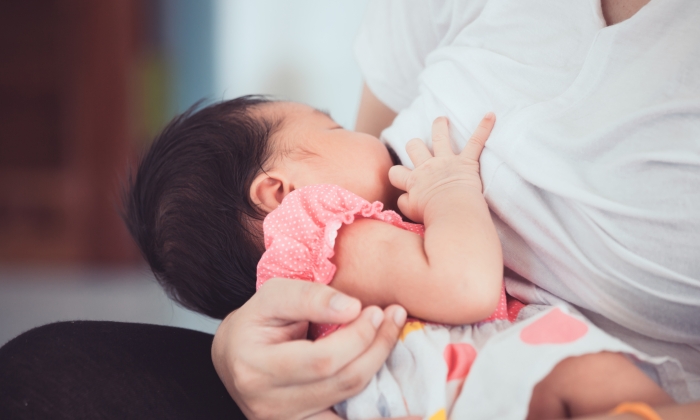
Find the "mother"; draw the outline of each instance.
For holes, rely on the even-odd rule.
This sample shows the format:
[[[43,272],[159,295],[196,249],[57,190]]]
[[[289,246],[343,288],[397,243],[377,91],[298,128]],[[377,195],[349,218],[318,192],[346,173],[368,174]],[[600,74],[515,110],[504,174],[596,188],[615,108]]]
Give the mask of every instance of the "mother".
[[[500,234],[509,273],[505,282],[509,293],[528,302],[551,303],[561,298],[575,305],[601,327],[651,355],[669,355],[681,361],[691,381],[691,395],[680,396],[684,401],[700,400],[700,81],[700,3],[692,0],[636,1],[588,0],[569,2],[480,0],[432,2],[399,0],[372,3],[355,47],[366,82],[356,129],[381,135],[403,158],[404,143],[417,134],[428,140],[429,121],[440,115],[448,115],[459,148],[469,136],[466,128],[475,126],[483,112],[493,109],[500,119],[481,160],[485,192]],[[217,371],[238,404],[250,418],[300,418],[321,412],[321,416],[333,416],[323,409],[361,389],[386,356],[406,315],[399,307],[386,308],[384,321],[377,330],[370,322],[378,309],[369,307],[360,314],[359,303],[323,286],[280,280],[267,287],[222,323],[211,351]],[[346,322],[356,319],[343,333],[315,343],[293,341],[304,322]],[[699,415],[700,404],[676,408],[681,419]],[[289,302],[308,301],[302,309]]]

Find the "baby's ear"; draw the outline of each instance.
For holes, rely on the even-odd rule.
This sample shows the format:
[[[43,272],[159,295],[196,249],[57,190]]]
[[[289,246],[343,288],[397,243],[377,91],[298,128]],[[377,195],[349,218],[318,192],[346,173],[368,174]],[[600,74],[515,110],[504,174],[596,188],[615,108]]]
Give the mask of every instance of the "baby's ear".
[[[252,202],[267,214],[274,210],[279,206],[286,195],[294,189],[291,185],[281,173],[271,172],[267,173],[263,172],[256,177],[253,182],[250,189],[250,197]]]

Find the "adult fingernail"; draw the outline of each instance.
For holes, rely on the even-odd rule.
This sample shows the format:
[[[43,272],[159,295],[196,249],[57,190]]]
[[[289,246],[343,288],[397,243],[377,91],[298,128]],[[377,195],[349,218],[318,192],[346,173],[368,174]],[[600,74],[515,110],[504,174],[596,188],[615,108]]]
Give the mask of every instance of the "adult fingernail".
[[[378,328],[382,322],[384,317],[383,311],[377,309],[372,312],[374,312],[371,316],[371,321],[372,325],[376,328]]]
[[[400,327],[403,326],[406,320],[407,314],[404,308],[400,307],[397,307],[395,311],[393,317],[395,324]]]
[[[354,299],[351,298],[345,295],[340,293],[336,293],[330,300],[329,305],[333,310],[340,312],[344,311],[348,308],[354,303]]]

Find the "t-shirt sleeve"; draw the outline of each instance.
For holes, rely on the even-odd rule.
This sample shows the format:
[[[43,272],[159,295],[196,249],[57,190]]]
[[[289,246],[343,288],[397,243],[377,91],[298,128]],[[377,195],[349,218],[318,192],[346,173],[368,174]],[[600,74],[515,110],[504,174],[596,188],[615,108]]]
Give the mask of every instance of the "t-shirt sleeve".
[[[397,113],[407,107],[418,94],[419,76],[425,67],[426,57],[433,51],[443,45],[447,45],[457,36],[459,32],[478,16],[486,0],[460,0],[456,1],[444,0],[377,0],[370,1],[354,45],[354,52],[365,81],[372,92],[382,102]]]

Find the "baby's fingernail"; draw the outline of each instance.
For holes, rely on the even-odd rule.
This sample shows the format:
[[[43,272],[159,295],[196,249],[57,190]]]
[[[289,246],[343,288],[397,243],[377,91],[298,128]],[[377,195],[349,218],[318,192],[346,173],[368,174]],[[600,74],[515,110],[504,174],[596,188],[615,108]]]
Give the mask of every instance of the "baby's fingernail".
[[[407,314],[405,309],[401,307],[398,307],[395,311],[393,317],[393,319],[396,325],[400,327],[403,326],[406,320]]]
[[[353,304],[355,300],[345,295],[340,293],[336,293],[329,301],[329,305],[332,309],[336,311],[341,312],[349,308]]]
[[[371,316],[371,321],[372,325],[376,328],[378,328],[382,322],[384,317],[384,312],[378,309],[376,309],[372,312],[374,312]]]

